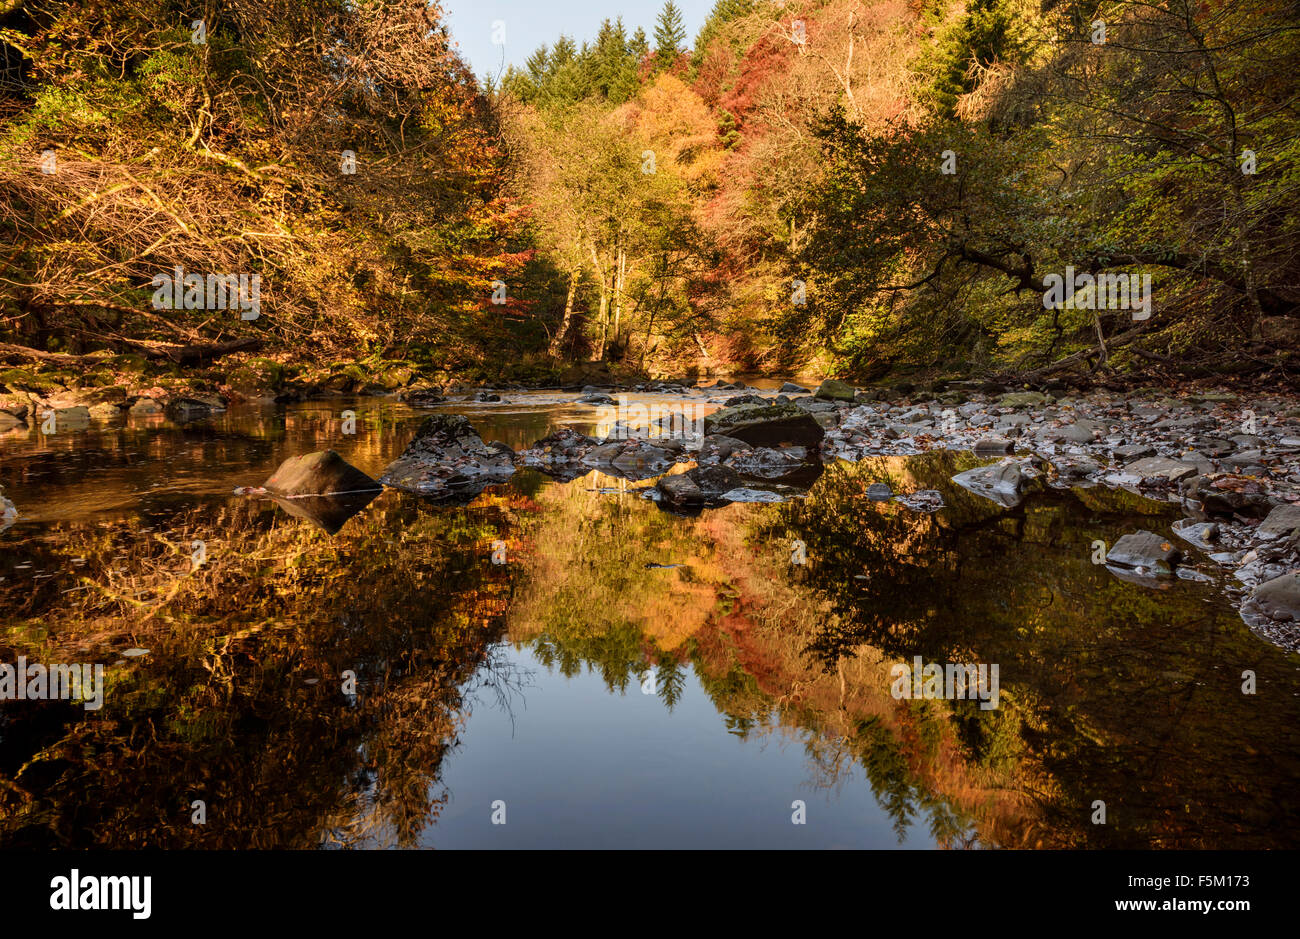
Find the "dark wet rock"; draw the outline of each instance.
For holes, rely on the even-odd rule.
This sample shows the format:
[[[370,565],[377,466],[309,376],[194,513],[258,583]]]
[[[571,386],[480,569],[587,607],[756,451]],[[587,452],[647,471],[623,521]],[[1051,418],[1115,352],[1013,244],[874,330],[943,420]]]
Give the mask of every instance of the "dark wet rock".
[[[684,474],[694,481],[706,499],[711,501],[719,499],[727,492],[742,486],[743,481],[740,475],[732,468],[722,465],[698,466]]]
[[[645,479],[663,472],[674,464],[682,453],[680,442],[667,439],[661,441],[657,439],[634,438],[623,440],[610,440],[593,448],[582,457],[582,463],[590,467],[596,467],[609,474],[633,480]]]
[[[428,407],[443,403],[447,400],[440,388],[431,386],[420,386],[406,389],[399,394],[399,400],[414,408]]]
[[[604,406],[611,406],[617,404],[614,398],[606,394],[598,392],[591,393],[585,393],[576,399],[576,403]]]
[[[380,479],[382,483],[419,494],[438,495],[506,479],[513,474],[515,456],[505,444],[485,444],[467,419],[461,415],[444,414],[428,417],[420,425],[413,440],[398,458],[389,465]]]
[[[332,449],[287,458],[263,485],[267,493],[286,499],[363,492],[378,492],[381,488],[380,484],[349,463]]]
[[[503,400],[498,394],[488,391],[478,391],[473,394],[469,400],[480,403],[498,403]]]
[[[1114,447],[1113,456],[1117,461],[1128,462],[1154,456],[1156,452],[1153,447],[1145,444],[1127,444]]]
[[[751,445],[742,440],[724,435],[718,434],[703,438],[697,460],[702,464],[715,463],[725,460],[737,451],[752,449]]]
[[[724,407],[733,407],[746,404],[761,404],[763,405],[771,403],[767,399],[755,394],[748,393],[742,395],[730,397],[723,402]]]
[[[177,423],[186,423],[208,418],[225,410],[224,404],[217,400],[206,400],[189,397],[181,397],[170,400],[166,405],[164,412],[169,419]]]
[[[699,486],[688,474],[663,476],[655,486],[660,504],[679,509],[702,507],[706,501],[706,496]]]
[[[835,402],[828,400],[821,400],[811,397],[802,397],[789,400],[791,404],[807,412],[814,414],[829,414],[838,413],[839,407]]]
[[[725,463],[738,472],[748,476],[764,479],[774,479],[789,476],[808,466],[815,464],[820,466],[820,452],[803,447],[793,447],[777,448],[757,447],[752,449],[734,452]]]
[[[780,393],[789,394],[810,394],[810,390],[799,385],[790,382],[786,382],[778,389]]]
[[[1163,457],[1149,457],[1127,464],[1123,469],[1124,473],[1140,477],[1145,480],[1155,479],[1170,482],[1176,482],[1197,474],[1197,466]]]
[[[790,445],[818,447],[826,432],[811,416],[795,405],[750,405],[722,409],[705,417],[704,432],[706,436],[721,434],[741,440],[754,446],[767,447]]]
[[[591,469],[581,462],[582,458],[599,444],[596,439],[577,432],[566,426],[538,440],[529,448],[517,454],[519,464],[539,471],[563,481],[570,481],[588,473]]]
[[[889,501],[893,496],[892,490],[887,484],[878,482],[867,486],[866,497],[872,501]]]
[[[958,474],[952,478],[953,482],[977,494],[1008,507],[1018,505],[1024,498],[1023,490],[1028,482],[1017,462],[1007,462],[989,466],[975,468]]]
[[[973,449],[976,454],[1011,454],[1014,450],[1014,444],[1012,440],[1006,437],[984,437],[975,442]]]
[[[1131,569],[1137,569],[1154,574],[1161,575],[1172,574],[1174,567],[1181,557],[1181,551],[1164,538],[1152,532],[1144,530],[1122,536],[1109,551],[1106,558],[1108,564]]]
[[[1277,503],[1258,480],[1233,474],[1218,474],[1211,476],[1196,476],[1184,481],[1182,488],[1183,498],[1191,507],[1211,516],[1225,516],[1240,515],[1246,517],[1264,519]]]

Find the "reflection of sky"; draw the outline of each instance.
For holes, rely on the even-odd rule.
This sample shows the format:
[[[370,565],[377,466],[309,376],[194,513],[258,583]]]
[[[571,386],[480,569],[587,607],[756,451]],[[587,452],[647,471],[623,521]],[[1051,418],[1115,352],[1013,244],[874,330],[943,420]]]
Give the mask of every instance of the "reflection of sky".
[[[622,17],[629,37],[640,25],[652,39],[655,21],[663,5],[662,0],[569,0],[556,4],[539,3],[535,0],[443,0],[447,21],[461,52],[478,76],[495,75],[511,64],[521,66],[540,44],[551,45],[560,34],[569,35],[580,48],[583,41],[594,40],[602,20]],[[715,0],[674,0],[682,15],[689,45],[693,42]],[[493,44],[493,26],[497,20],[505,23],[505,45]]]
[[[450,797],[437,822],[421,836],[422,848],[896,848],[899,844],[890,819],[876,802],[860,768],[855,765],[836,790],[813,788],[814,772],[801,742],[780,732],[743,739],[728,732],[725,718],[700,687],[689,665],[682,695],[671,712],[660,698],[631,682],[625,694],[609,691],[600,675],[586,670],[570,679],[537,663],[530,651],[504,647],[497,661],[517,676],[526,672],[527,680],[503,708],[491,692],[481,692],[458,747],[443,765],[441,780]],[[924,814],[909,827],[904,847],[933,847]],[[506,825],[492,825],[492,802],[505,802]],[[792,823],[794,800],[806,803],[806,825]]]

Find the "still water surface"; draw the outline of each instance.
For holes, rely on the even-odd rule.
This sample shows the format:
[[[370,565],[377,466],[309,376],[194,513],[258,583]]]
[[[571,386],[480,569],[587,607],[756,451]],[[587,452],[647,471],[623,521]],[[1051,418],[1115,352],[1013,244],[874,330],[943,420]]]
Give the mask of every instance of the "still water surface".
[[[1038,492],[1014,510],[977,498],[947,481],[975,460],[947,452],[829,467],[804,499],[778,505],[732,505],[687,519],[662,512],[631,483],[594,473],[563,485],[526,470],[464,505],[438,505],[388,489],[332,534],[268,501],[232,496],[234,487],[259,485],[285,457],[331,447],[374,477],[407,445],[424,413],[381,399],[341,399],[275,407],[243,407],[181,428],[160,416],[47,437],[27,431],[0,436],[0,481],[22,517],[0,536],[0,662],[105,663],[108,693],[98,712],[64,702],[0,701],[0,846],[223,847],[1282,847],[1300,842],[1300,660],[1253,637],[1210,584],[1174,580],[1158,590],[1123,582],[1091,563],[1092,544],[1141,527],[1168,534],[1177,508],[1102,489]],[[890,664],[922,660],[999,664],[1002,700],[995,711],[964,701],[897,701],[890,695]],[[598,414],[567,395],[506,395],[515,403],[461,407],[485,438],[521,449],[562,424],[591,431]],[[932,517],[865,498],[866,486],[884,480],[897,492],[936,487],[949,505]],[[809,564],[789,564],[794,538],[806,542]],[[1242,694],[1242,671],[1256,672],[1257,694]],[[342,433],[345,407],[357,412],[356,434]],[[507,564],[490,561],[496,541],[505,542]]]

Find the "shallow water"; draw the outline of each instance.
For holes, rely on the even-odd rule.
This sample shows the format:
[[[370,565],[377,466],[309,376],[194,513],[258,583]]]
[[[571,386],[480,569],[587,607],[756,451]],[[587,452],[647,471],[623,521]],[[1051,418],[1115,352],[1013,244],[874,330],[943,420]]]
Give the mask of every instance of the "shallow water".
[[[388,489],[331,535],[271,502],[232,495],[234,487],[259,485],[285,457],[331,447],[374,477],[404,448],[425,413],[374,397],[241,409],[182,428],[160,417],[46,437],[34,431],[0,436],[0,482],[22,515],[0,538],[0,662],[104,663],[107,685],[100,710],[62,701],[0,701],[0,844],[135,847],[1278,847],[1300,842],[1295,780],[1300,774],[1300,659],[1254,637],[1211,584],[1174,580],[1157,589],[1121,581],[1092,561],[1093,544],[1141,527],[1170,535],[1177,508],[1106,489],[1039,492],[1009,510],[949,482],[975,458],[947,452],[831,466],[803,500],[728,506],[687,519],[662,512],[631,483],[594,473],[563,485],[526,470],[463,506],[437,505]],[[561,424],[592,431],[599,413],[563,395],[505,395],[513,404],[461,406],[485,438],[523,448]],[[889,666],[914,659],[999,666],[999,707],[985,711],[974,701],[895,699]],[[931,516],[867,499],[866,486],[883,480],[897,492],[940,489],[948,506]],[[791,564],[793,540],[805,543],[807,564]],[[356,434],[343,434],[343,409],[356,412]],[[1243,694],[1243,671],[1256,674],[1255,694]]]

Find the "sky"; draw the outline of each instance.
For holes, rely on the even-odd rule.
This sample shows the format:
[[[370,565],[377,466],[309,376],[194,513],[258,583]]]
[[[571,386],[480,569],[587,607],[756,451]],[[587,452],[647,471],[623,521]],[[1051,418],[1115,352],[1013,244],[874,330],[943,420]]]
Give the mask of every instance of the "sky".
[[[640,25],[650,38],[664,0],[442,0],[453,39],[477,76],[497,75],[509,65],[521,66],[540,44],[551,45],[561,33],[569,35],[580,48],[583,40],[593,40],[603,19],[621,16],[630,36]],[[683,17],[688,46],[692,43],[716,0],[674,0]],[[504,46],[493,44],[493,28],[496,21],[504,23]]]

